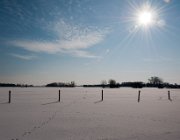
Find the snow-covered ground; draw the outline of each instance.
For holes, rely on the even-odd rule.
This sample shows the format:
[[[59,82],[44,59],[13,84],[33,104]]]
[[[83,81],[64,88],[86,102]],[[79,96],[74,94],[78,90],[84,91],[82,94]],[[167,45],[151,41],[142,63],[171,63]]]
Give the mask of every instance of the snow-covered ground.
[[[111,89],[104,89],[104,100],[101,101],[101,88],[61,88],[61,103],[58,102],[58,92],[59,88],[0,88],[0,140],[180,140],[180,90],[176,89],[170,89],[172,101],[168,100],[168,89],[163,89],[145,88],[141,89],[141,97],[140,102],[137,102],[138,98],[138,89],[127,88]],[[8,105],[8,91],[12,90],[12,103]]]

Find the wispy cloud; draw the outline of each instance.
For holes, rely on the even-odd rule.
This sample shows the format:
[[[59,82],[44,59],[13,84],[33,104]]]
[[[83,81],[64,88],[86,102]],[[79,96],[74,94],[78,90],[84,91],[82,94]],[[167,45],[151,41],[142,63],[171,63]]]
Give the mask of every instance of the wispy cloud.
[[[109,48],[108,50],[107,48],[105,53],[108,54],[110,52]]]
[[[75,50],[71,52],[69,51],[67,52],[75,56],[81,57],[92,58],[99,58],[99,56],[94,55],[90,53],[87,51],[77,50]]]
[[[51,29],[51,33],[52,33],[56,34],[57,38],[57,39],[51,41],[41,40],[15,40],[7,42],[11,45],[22,48],[29,51],[34,52],[40,52],[52,54],[59,53],[65,53],[73,55],[79,57],[85,57],[92,58],[96,57],[86,50],[103,41],[108,33],[109,33],[109,29],[100,29],[93,27],[86,27],[78,25],[72,25],[67,23],[62,20],[58,22],[57,22],[52,26],[47,29]]]
[[[168,3],[172,1],[170,0],[164,0],[164,2]]]
[[[25,60],[31,60],[37,58],[35,55],[25,55],[17,54],[11,53],[13,54],[8,54],[10,55],[17,58]]]

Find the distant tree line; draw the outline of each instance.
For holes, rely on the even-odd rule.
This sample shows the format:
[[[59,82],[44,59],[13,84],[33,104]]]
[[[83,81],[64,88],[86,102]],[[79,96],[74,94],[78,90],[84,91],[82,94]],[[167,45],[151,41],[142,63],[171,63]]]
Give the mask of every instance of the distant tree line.
[[[104,80],[99,84],[93,85],[83,85],[83,87],[94,87],[111,88],[117,88],[124,87],[141,88],[147,87],[158,88],[180,88],[180,85],[176,84],[171,84],[167,82],[163,82],[162,78],[160,78],[156,76],[149,78],[147,83],[141,82],[142,81],[128,82],[122,82],[121,84],[117,82],[113,79],[111,79],[107,82],[108,81]],[[75,87],[76,85],[74,81],[72,81],[68,83],[62,82],[56,82],[50,83],[44,86],[47,87]],[[0,83],[0,87],[35,87],[32,85],[24,84],[20,84],[4,83]]]
[[[176,84],[170,84],[166,82],[162,82],[164,81],[160,78],[155,76],[153,77],[151,77],[149,78],[147,83],[141,82],[142,81],[128,82],[122,82],[121,84],[116,82],[114,79],[110,79],[107,84],[106,80],[104,80],[100,83],[102,84],[94,85],[83,85],[83,87],[95,87],[110,88],[115,88],[126,87],[139,88],[150,87],[154,88],[152,87],[157,88],[180,88],[180,85]]]
[[[5,83],[0,83],[0,87],[33,87],[33,85],[23,84],[19,84]]]
[[[51,83],[46,85],[46,87],[75,87],[75,83],[76,82],[72,81],[70,83],[56,82]]]

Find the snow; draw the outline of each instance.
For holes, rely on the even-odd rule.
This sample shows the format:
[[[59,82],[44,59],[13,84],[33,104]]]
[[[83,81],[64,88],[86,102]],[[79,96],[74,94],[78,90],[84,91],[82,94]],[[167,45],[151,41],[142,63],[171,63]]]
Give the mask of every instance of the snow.
[[[75,140],[154,140],[180,140],[180,89],[160,89],[150,88],[136,89],[130,88],[108,89],[104,89],[104,100],[101,102],[101,88],[82,88],[79,87],[75,88],[0,88],[0,139],[3,140]],[[12,92],[12,102],[8,104],[8,93],[10,89]],[[61,90],[61,102],[58,102],[58,91]],[[141,97],[140,102],[138,102],[138,90],[141,90]],[[172,101],[168,100],[168,90],[171,91],[171,97]]]

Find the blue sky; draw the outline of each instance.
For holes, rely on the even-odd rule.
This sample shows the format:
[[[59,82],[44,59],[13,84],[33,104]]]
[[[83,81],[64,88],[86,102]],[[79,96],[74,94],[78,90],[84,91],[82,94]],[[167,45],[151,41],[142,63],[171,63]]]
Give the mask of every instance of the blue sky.
[[[67,82],[74,81],[78,84],[97,84],[104,80],[114,79],[119,82],[128,81],[142,81],[147,82],[147,79],[152,76],[159,76],[165,81],[172,83],[180,83],[180,54],[179,56],[180,48],[180,0],[87,0],[33,0],[29,1],[25,0],[0,0],[0,82],[19,83],[24,83],[40,85],[52,82]],[[155,13],[153,19],[152,24],[146,26],[138,24],[138,17],[137,13],[142,11],[145,6]]]

